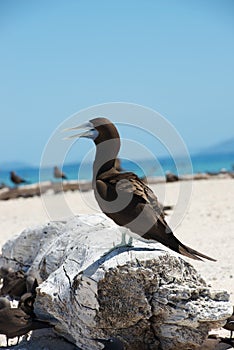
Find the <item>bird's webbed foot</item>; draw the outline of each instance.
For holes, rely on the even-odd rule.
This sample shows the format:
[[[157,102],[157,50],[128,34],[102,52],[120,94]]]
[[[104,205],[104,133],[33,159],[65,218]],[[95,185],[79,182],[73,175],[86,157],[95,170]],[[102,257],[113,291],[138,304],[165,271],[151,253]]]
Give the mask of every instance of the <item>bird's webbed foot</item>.
[[[117,244],[112,248],[106,252],[102,255],[103,257],[107,255],[113,251],[114,251],[120,248],[125,248],[123,247],[129,248],[133,247],[133,239],[130,235],[128,242],[126,242],[126,232],[122,232],[122,235],[121,242]]]

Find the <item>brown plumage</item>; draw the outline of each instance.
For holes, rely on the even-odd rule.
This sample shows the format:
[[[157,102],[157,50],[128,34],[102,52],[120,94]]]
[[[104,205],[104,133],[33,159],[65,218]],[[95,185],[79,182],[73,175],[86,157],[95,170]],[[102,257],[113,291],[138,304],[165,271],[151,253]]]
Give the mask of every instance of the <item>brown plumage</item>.
[[[19,337],[27,333],[32,330],[40,329],[45,328],[49,328],[54,327],[47,322],[41,321],[31,317],[27,314],[20,308],[11,308],[10,301],[5,298],[0,298],[0,334],[5,334],[7,339],[7,347],[9,339],[10,338],[18,337],[19,342]]]
[[[28,293],[23,294],[19,301],[18,308],[22,309],[25,313],[33,318],[37,317],[36,316],[34,312],[34,306],[35,298],[32,293],[26,292]]]
[[[19,300],[23,294],[24,295],[27,292],[31,293],[35,298],[36,294],[36,288],[38,287],[38,283],[36,278],[32,275],[28,275],[21,270],[15,271],[11,268],[1,267],[0,270],[0,275],[2,278],[2,286],[0,290],[0,295],[5,296],[9,296],[13,299]]]
[[[67,177],[56,165],[54,168],[54,177],[57,178],[67,179]]]
[[[228,317],[226,324],[222,327],[225,329],[230,331],[230,339],[232,339],[232,335],[234,331],[234,307],[233,310],[233,314],[229,319]]]
[[[23,183],[27,183],[27,181],[19,176],[13,171],[11,171],[10,174],[10,178],[13,183],[17,185]]]
[[[20,270],[21,271],[13,271],[11,268],[3,270],[4,269],[3,267],[1,273],[3,276],[3,283],[2,287],[0,291],[0,295],[4,296],[8,295],[12,298],[16,299],[20,299],[20,298],[23,294],[27,292],[26,279],[27,278],[24,272]]]
[[[111,121],[105,118],[96,118],[81,126],[68,129],[86,129],[83,132],[68,138],[79,137],[85,137],[93,139],[96,146],[96,155],[93,167],[93,187],[95,196],[98,203],[103,212],[120,226],[124,226],[130,229],[138,238],[153,242],[159,242],[178,253],[196,260],[203,258],[213,261],[215,260],[181,243],[174,235],[164,218],[163,212],[160,208],[157,198],[151,189],[135,174],[131,172],[120,173],[115,166],[116,159],[120,148],[120,138],[117,130]]]
[[[1,278],[5,278],[8,274],[14,272],[14,271],[11,267],[7,267],[4,266],[0,267],[0,276]]]
[[[26,283],[27,293],[23,294],[20,299],[18,306],[21,309],[27,314],[31,316],[33,318],[37,317],[36,316],[34,312],[34,304],[36,297],[36,288],[38,287],[38,283],[36,278],[32,275],[28,275],[26,279]]]
[[[170,172],[167,172],[165,176],[166,176],[166,182],[174,182],[179,180],[179,177],[177,175]]]

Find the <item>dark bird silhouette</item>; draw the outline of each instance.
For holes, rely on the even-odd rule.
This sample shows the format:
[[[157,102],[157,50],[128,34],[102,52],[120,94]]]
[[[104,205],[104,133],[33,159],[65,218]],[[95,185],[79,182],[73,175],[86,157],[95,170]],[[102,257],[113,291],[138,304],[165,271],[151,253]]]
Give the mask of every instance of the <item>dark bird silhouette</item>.
[[[7,267],[3,266],[0,268],[0,276],[1,278],[5,278],[8,274],[14,272],[14,271],[11,267]]]
[[[111,121],[105,118],[96,118],[80,126],[68,129],[67,130],[83,129],[83,132],[67,138],[82,137],[91,138],[94,142],[96,146],[96,154],[93,166],[93,181],[92,183],[96,199],[102,211],[115,222],[119,225],[128,228],[136,238],[151,242],[159,242],[178,253],[196,260],[203,258],[213,261],[215,260],[181,243],[174,235],[164,218],[163,211],[160,209],[157,198],[151,189],[145,183],[141,181],[137,175],[131,172],[120,173],[115,167],[116,160],[120,147],[120,139],[118,131]]]
[[[234,307],[233,310],[233,314],[229,319],[228,317],[226,324],[222,327],[225,329],[230,331],[230,339],[232,339],[232,337],[234,330]]]
[[[0,295],[4,296],[8,295],[13,299],[19,300],[21,296],[27,292],[26,279],[27,277],[23,271],[14,271],[10,268],[1,268],[1,274],[3,278],[2,287],[0,291]]]
[[[26,279],[26,285],[27,293],[23,294],[20,299],[18,306],[20,308],[27,314],[31,316],[33,318],[37,317],[36,316],[34,312],[34,304],[36,297],[36,288],[38,287],[38,283],[36,278],[34,276],[30,275],[28,275]]]
[[[25,313],[33,318],[37,317],[36,316],[34,312],[34,306],[35,298],[32,293],[25,293],[20,299],[18,306],[18,308],[22,309]]]
[[[22,309],[18,308],[12,308],[8,299],[4,298],[0,298],[0,334],[5,334],[7,341],[7,347],[10,338],[18,337],[17,345],[19,341],[19,337],[23,335],[28,333],[29,331],[44,328],[49,328],[54,327],[47,322],[38,320],[25,313]]]
[[[170,172],[166,172],[165,177],[166,175],[166,182],[174,182],[179,180],[179,177],[177,175]]]
[[[19,176],[13,171],[11,171],[10,174],[10,180],[16,185],[18,185],[22,183],[27,183],[27,181]]]
[[[115,337],[108,339],[98,339],[100,338],[93,339],[103,344],[104,346],[103,350],[124,350],[124,347],[122,342],[117,338],[113,338]]]
[[[55,178],[58,178],[67,179],[67,177],[56,165],[54,168],[54,173],[53,173]]]

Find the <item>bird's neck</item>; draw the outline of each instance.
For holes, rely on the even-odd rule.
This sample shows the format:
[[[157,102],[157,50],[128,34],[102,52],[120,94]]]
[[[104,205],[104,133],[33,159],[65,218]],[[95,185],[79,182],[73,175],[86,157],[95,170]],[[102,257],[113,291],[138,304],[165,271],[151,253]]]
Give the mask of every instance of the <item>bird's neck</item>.
[[[104,173],[108,172],[113,169],[114,169],[115,164],[115,160],[111,160],[107,162],[101,165],[101,166],[96,163],[95,161],[94,164],[93,169],[94,179],[95,179],[99,177]]]
[[[102,174],[111,170],[115,170],[115,164],[116,160],[120,147],[120,143],[119,139],[114,139],[112,140],[108,140],[108,143],[104,142],[100,144],[97,145],[96,150],[96,154],[93,167],[93,177],[94,181]]]

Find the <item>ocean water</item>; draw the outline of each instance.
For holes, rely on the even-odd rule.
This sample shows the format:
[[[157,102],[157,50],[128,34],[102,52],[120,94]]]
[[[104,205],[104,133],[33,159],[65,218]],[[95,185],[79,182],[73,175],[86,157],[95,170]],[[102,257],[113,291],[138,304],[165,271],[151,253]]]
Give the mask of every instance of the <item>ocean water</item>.
[[[147,160],[132,161],[126,160],[121,160],[121,165],[124,171],[133,171],[139,176],[164,176],[167,171],[169,171],[178,175],[182,175],[195,173],[218,172],[223,169],[230,171],[234,171],[234,153],[226,153],[228,154],[216,155],[203,155],[205,154],[191,156],[192,168],[189,163],[183,159],[178,159],[174,160],[170,157]],[[40,178],[41,181],[60,181],[53,178],[53,167],[51,167],[40,169],[35,167],[15,168],[0,171],[0,184],[3,183],[8,186],[13,186],[10,180],[9,172],[14,169],[18,175],[25,179],[30,183],[38,183]],[[73,164],[65,164],[62,169],[70,180],[92,180],[92,164],[90,163],[79,164],[78,162]]]

